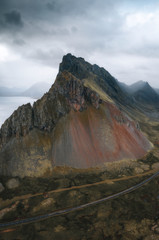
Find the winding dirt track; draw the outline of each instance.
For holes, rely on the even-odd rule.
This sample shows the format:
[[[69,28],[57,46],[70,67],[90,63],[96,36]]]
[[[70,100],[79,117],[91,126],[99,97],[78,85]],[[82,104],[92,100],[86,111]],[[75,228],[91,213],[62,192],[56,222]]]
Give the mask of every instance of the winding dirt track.
[[[104,202],[108,200],[114,199],[125,194],[127,194],[138,189],[153,179],[159,175],[159,171],[158,171],[150,177],[141,182],[140,183],[129,188],[120,192],[104,198],[94,201],[84,204],[75,207],[59,210],[53,212],[38,216],[22,219],[10,222],[2,223],[0,223],[0,228],[12,227],[23,224],[26,224],[43,220],[48,218],[57,216],[65,214],[88,207],[94,205]],[[95,185],[99,184],[98,182],[97,184],[93,184]]]
[[[125,176],[121,178],[111,179],[107,179],[102,181],[89,184],[86,184],[78,186],[73,186],[68,188],[64,188],[53,190],[46,192],[49,194],[53,193],[57,193],[67,191],[73,190],[80,189],[84,188],[98,185],[103,184],[109,184],[114,182],[127,180],[137,178],[135,177],[140,177],[155,173],[154,172],[154,170],[150,170],[150,171],[140,174],[139,174],[132,176]],[[21,196],[17,196],[9,200],[6,200],[4,201],[0,199],[0,203],[1,207],[6,207],[11,204],[15,202],[16,201],[25,200],[33,197],[40,196],[41,196],[45,193],[41,192],[40,193],[30,194],[23,195]]]

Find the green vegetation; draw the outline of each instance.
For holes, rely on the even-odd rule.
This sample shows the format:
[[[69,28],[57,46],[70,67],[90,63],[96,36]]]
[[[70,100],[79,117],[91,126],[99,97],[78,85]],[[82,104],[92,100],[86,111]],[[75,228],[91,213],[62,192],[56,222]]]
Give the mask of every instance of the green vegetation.
[[[138,160],[139,164],[140,163],[148,164],[150,168],[151,169],[152,169],[152,165],[159,162],[159,159],[155,156],[154,155],[151,151],[150,153],[143,158]]]

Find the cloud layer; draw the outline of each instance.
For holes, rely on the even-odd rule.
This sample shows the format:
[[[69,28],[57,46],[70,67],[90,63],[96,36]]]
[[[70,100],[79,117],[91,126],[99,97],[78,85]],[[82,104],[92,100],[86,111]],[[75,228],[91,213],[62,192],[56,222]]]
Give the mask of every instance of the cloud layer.
[[[0,85],[21,86],[28,86],[38,81],[53,81],[58,70],[58,66],[64,54],[70,52],[74,55],[84,57],[86,60],[104,67],[119,80],[130,84],[139,80],[149,81],[150,84],[159,88],[159,73],[158,69],[159,61],[159,30],[158,26],[159,22],[159,5],[157,0],[148,1],[146,0],[84,0],[79,1],[71,0],[38,0],[34,1],[30,0],[1,0],[0,13],[0,49],[1,53],[0,62]]]

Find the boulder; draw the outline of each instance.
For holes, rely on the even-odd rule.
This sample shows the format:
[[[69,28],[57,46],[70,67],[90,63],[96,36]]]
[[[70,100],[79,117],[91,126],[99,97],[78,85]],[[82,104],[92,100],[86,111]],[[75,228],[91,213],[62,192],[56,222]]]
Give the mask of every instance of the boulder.
[[[10,179],[9,179],[6,184],[7,188],[10,189],[14,189],[18,187],[19,187],[20,184],[18,179],[14,178]]]

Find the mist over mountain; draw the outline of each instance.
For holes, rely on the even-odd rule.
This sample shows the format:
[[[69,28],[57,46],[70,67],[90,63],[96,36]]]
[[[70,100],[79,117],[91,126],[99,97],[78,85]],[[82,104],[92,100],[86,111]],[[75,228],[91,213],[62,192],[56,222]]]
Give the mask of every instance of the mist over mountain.
[[[43,95],[43,94],[47,92],[51,86],[52,85],[46,82],[39,82],[32,85],[32,86],[20,94],[23,96],[31,97],[37,99],[41,98]]]
[[[133,100],[134,101],[138,103],[138,106],[143,105],[144,105],[145,108],[145,104],[150,106],[153,107],[158,107],[159,103],[159,93],[158,89],[152,88],[149,83],[141,80],[131,85],[128,85],[124,83],[120,82],[117,81],[119,85],[124,92],[129,94]],[[142,110],[142,106],[141,106],[141,110]]]
[[[52,85],[46,82],[38,82],[34,84],[27,89],[26,90],[19,88],[0,87],[0,96],[4,97],[8,97],[21,96],[29,97],[33,98],[38,99],[43,96],[43,94],[47,92],[51,86]]]
[[[141,102],[147,104],[153,104],[157,106],[158,106],[159,102],[159,96],[153,88],[146,82],[147,83],[140,83],[139,85],[135,85],[134,89],[133,90],[133,95],[136,101]]]
[[[129,86],[130,91],[133,93],[134,93],[140,90],[149,85],[149,86],[151,85],[147,84],[149,83],[142,80],[141,80],[139,81],[138,81]]]
[[[23,90],[24,89],[16,88],[2,87],[4,86],[0,87],[0,96],[6,96],[4,97],[15,96],[19,96]]]

